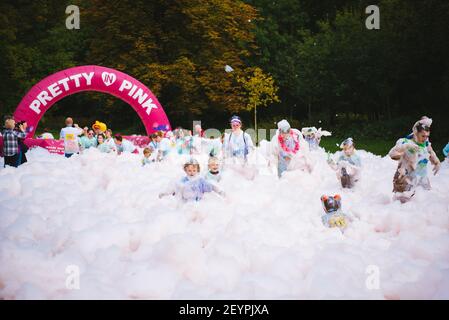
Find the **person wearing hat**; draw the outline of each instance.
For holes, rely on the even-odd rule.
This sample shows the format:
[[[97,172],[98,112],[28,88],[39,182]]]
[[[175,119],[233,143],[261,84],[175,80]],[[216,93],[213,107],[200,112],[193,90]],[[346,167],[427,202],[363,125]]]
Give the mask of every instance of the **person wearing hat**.
[[[200,201],[203,197],[205,192],[215,192],[224,197],[224,192],[216,185],[207,180],[203,177],[199,175],[200,170],[200,166],[197,160],[193,158],[191,158],[182,166],[186,175],[179,181],[165,192],[159,194],[159,198],[161,198],[169,195],[178,196],[182,202],[191,202]]]
[[[228,159],[239,160],[238,162],[247,162],[247,158],[250,152],[254,147],[251,137],[249,134],[242,131],[242,122],[239,116],[234,115],[230,120],[231,129],[231,133],[225,133],[223,141],[223,156]]]
[[[270,146],[270,151],[271,155],[269,165],[276,164],[278,173],[278,177],[280,177],[284,171],[298,169],[305,169],[310,173],[312,169],[311,162],[309,158],[309,148],[300,131],[296,129],[292,129],[286,119],[277,122],[278,129],[276,135],[271,139]]]
[[[329,132],[320,128],[316,130],[316,127],[303,127],[301,131],[306,141],[309,145],[309,149],[312,151],[313,150],[317,150],[319,147],[322,135],[323,136],[331,136],[331,132]]]
[[[393,191],[395,194],[395,199],[399,200],[403,203],[408,201],[415,193],[417,187],[420,186],[428,191],[431,188],[430,181],[427,173],[429,161],[433,166],[433,171],[436,175],[440,168],[440,161],[433,150],[429,141],[430,131],[430,127],[432,123],[432,119],[423,116],[420,120],[415,123],[412,129],[413,133],[412,137],[408,137],[399,139],[394,147],[390,150],[389,155],[392,159],[399,162],[393,180]]]
[[[339,145],[342,151],[336,163],[331,159],[328,160],[329,165],[336,171],[337,177],[340,181],[343,188],[352,188],[357,181],[358,181],[360,177],[361,165],[362,165],[361,160],[357,153],[356,153],[354,140],[351,138],[347,138]]]

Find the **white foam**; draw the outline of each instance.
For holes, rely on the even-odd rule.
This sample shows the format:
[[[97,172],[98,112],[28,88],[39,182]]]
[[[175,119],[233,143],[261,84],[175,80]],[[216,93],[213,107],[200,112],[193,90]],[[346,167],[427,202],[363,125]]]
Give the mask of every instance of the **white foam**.
[[[314,152],[314,170],[310,175],[300,171],[288,172],[279,180],[275,172],[266,168],[262,147],[252,161],[259,164],[258,174],[254,180],[249,180],[228,169],[219,185],[226,193],[226,199],[208,193],[200,203],[180,205],[171,196],[159,200],[158,195],[174,179],[182,176],[182,158],[174,156],[164,162],[144,167],[140,165],[141,155],[127,154],[116,156],[91,150],[67,159],[39,148],[28,151],[29,162],[17,169],[12,168],[0,169],[0,298],[13,299],[260,299],[357,298],[380,299],[449,298],[449,166],[444,164],[439,174],[431,177],[432,191],[419,190],[411,202],[404,204],[392,200],[392,179],[396,166],[396,162],[359,150],[363,165],[361,180],[353,190],[343,190],[326,161],[326,154],[322,151]],[[321,194],[337,194],[342,195],[343,211],[353,216],[354,220],[344,235],[337,229],[326,229],[321,222]],[[80,273],[80,289],[66,288],[69,265],[78,266]],[[372,265],[379,271],[379,288],[370,287]],[[202,170],[206,170],[207,156],[199,156]]]

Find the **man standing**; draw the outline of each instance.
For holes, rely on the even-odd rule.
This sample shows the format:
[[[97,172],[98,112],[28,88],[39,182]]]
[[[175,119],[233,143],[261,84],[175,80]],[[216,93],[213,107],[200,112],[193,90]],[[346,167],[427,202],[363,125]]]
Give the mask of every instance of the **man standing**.
[[[66,127],[61,130],[60,135],[60,139],[64,140],[65,157],[69,158],[74,154],[79,152],[79,143],[78,136],[84,132],[77,124],[73,125],[73,119],[69,117],[65,121]]]
[[[2,133],[3,139],[4,166],[9,165],[9,166],[18,167],[19,163],[19,147],[18,140],[19,138],[23,139],[27,136],[24,131],[23,124],[18,125],[18,130],[14,130],[15,126],[15,121],[11,118],[7,118],[5,121],[5,127]]]

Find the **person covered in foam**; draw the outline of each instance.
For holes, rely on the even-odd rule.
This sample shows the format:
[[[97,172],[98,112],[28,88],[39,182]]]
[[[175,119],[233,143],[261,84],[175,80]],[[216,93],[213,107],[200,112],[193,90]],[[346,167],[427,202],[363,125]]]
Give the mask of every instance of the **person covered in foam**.
[[[321,201],[325,213],[322,216],[322,223],[327,227],[332,228],[337,227],[341,230],[344,231],[347,227],[350,221],[350,217],[342,212],[341,207],[341,196],[337,194],[333,196],[324,195],[321,197]]]
[[[328,162],[331,168],[336,171],[338,180],[340,181],[343,188],[352,188],[355,184],[360,178],[362,164],[361,160],[356,151],[355,146],[354,140],[350,137],[343,141],[340,145],[340,147],[342,150],[336,162],[329,157]]]
[[[178,181],[165,192],[159,194],[159,199],[169,195],[176,196],[183,202],[195,202],[200,201],[203,197],[205,193],[211,192],[215,192],[222,196],[225,196],[225,193],[215,184],[210,182],[200,175],[200,165],[196,159],[191,158],[184,164],[183,168],[186,175],[182,179]]]
[[[428,175],[428,163],[430,162],[433,166],[433,171],[436,175],[440,168],[440,161],[431,147],[429,139],[432,120],[427,117],[423,117],[415,123],[412,129],[412,136],[408,135],[406,138],[402,138],[397,141],[394,147],[390,150],[389,155],[393,160],[398,161],[398,165],[393,178],[393,186],[394,198],[399,200],[403,203],[409,201],[411,197],[415,194],[416,188],[419,186],[426,190],[432,189]]]
[[[241,163],[246,163],[248,156],[254,147],[251,137],[249,134],[242,131],[242,121],[239,116],[234,115],[230,120],[231,128],[231,133],[225,133],[223,141],[223,157],[226,159],[231,159]]]
[[[309,156],[309,148],[300,131],[296,129],[292,129],[287,120],[283,119],[277,123],[278,129],[275,136],[270,140],[270,157],[269,166],[273,164],[277,167],[278,177],[282,176],[283,172],[290,170],[294,170],[298,169],[310,172],[312,171],[312,165]]]
[[[319,147],[322,135],[323,136],[331,136],[331,132],[324,130],[320,129],[322,128],[316,129],[316,127],[303,127],[301,131],[303,135],[305,140],[308,144],[311,151],[313,150],[317,150]]]
[[[205,179],[211,182],[217,183],[220,182],[221,178],[220,164],[220,160],[216,157],[210,157],[208,161],[208,170],[206,174],[205,175]]]

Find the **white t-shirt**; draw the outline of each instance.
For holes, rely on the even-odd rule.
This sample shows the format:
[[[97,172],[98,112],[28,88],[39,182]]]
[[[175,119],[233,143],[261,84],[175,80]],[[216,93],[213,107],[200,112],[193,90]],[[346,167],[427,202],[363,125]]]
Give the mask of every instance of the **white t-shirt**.
[[[62,129],[61,130],[60,135],[60,139],[64,139],[64,145],[65,153],[71,154],[73,153],[77,153],[79,152],[78,135],[82,134],[84,129],[72,127],[66,127]]]

